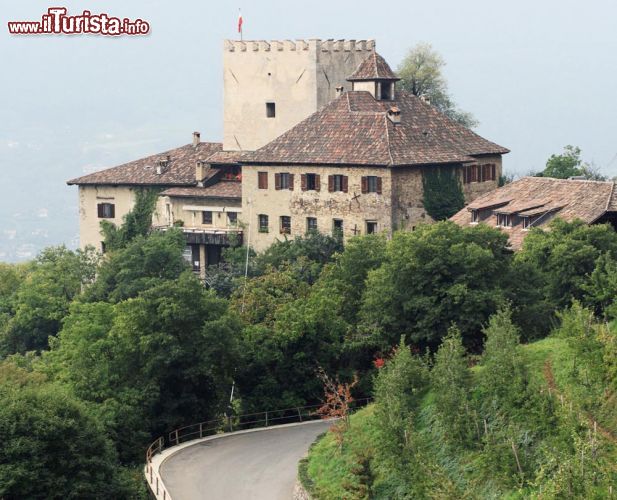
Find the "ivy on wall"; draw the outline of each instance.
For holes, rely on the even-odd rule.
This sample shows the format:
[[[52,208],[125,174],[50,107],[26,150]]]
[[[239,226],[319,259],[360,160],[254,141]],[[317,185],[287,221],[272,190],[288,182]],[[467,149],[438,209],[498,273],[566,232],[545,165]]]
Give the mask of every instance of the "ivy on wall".
[[[437,221],[444,220],[449,218],[464,207],[465,202],[460,179],[455,168],[451,167],[430,167],[423,170],[423,204],[427,214]]]

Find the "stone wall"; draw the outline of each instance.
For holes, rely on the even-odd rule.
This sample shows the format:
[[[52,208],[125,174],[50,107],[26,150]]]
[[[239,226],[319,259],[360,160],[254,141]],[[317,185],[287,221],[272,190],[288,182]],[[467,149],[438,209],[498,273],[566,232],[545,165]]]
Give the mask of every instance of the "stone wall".
[[[479,197],[497,188],[499,179],[502,174],[502,159],[501,155],[495,155],[493,156],[488,156],[482,157],[477,160],[478,165],[489,163],[494,163],[496,166],[496,177],[495,181],[475,182],[467,184],[462,184],[466,202],[469,203]],[[462,175],[462,169],[461,172],[461,184],[463,180]]]
[[[366,220],[377,221],[378,231],[391,232],[391,172],[389,168],[369,167],[350,167],[292,166],[287,167],[243,166],[243,197],[242,220],[246,225],[251,224],[251,245],[258,251],[264,250],[276,240],[284,238],[279,229],[279,216],[291,216],[291,237],[305,234],[307,227],[306,217],[316,217],[319,232],[332,235],[333,219],[342,219],[344,223],[344,237],[348,238],[356,234],[366,234]],[[370,175],[382,177],[382,194],[371,193],[361,194],[361,177]],[[328,192],[328,175],[348,175],[348,192]],[[294,174],[294,190],[275,190],[275,182],[274,173],[288,172]],[[314,173],[320,175],[320,191],[301,191],[301,177],[302,173]],[[258,233],[258,214],[265,214],[269,216],[269,233]],[[268,189],[258,189],[258,172],[268,172]]]

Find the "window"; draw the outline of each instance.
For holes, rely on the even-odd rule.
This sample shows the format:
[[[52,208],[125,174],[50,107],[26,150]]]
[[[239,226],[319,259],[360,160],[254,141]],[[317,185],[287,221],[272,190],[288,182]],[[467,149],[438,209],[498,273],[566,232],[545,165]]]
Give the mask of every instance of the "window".
[[[377,222],[375,221],[366,221],[366,233],[369,234],[373,234],[377,233]]]
[[[293,190],[294,179],[294,175],[289,173],[275,173],[275,190]]]
[[[267,118],[274,118],[276,115],[276,107],[274,102],[267,102],[266,105],[266,114]]]
[[[393,84],[389,82],[381,82],[379,86],[380,90],[380,99],[383,100],[390,100],[394,97],[392,97],[392,92]]]
[[[311,173],[309,174],[301,174],[301,189],[304,191],[311,190],[320,191],[320,175]]]
[[[212,211],[202,211],[202,224],[211,225],[213,222],[213,216]]]
[[[343,220],[341,219],[333,219],[332,230],[333,235],[336,236],[342,236],[344,227],[343,224]]]
[[[307,233],[317,231],[317,219],[314,217],[308,217],[306,218],[307,228]]]
[[[329,192],[348,192],[348,177],[343,175],[329,175],[328,178],[328,188]]]
[[[265,214],[259,214],[258,217],[258,222],[259,226],[258,229],[260,233],[268,233],[269,231],[269,216]]]
[[[283,234],[290,234],[291,232],[291,217],[289,216],[281,216],[280,219],[280,233]]]
[[[463,167],[463,183],[468,184],[474,182],[496,181],[496,164],[484,164],[482,165],[468,165]]]
[[[238,219],[238,215],[237,212],[229,212],[227,213],[228,221],[228,225],[231,226],[237,226]]]
[[[382,190],[382,178],[377,176],[364,176],[361,180],[361,190],[363,194],[370,193],[374,193],[381,194]]]
[[[101,203],[97,205],[98,217],[101,218],[115,218],[115,205],[111,203]]]
[[[471,210],[471,222],[474,223],[478,223],[479,221],[479,211],[477,210]]]
[[[258,172],[258,189],[268,189],[268,173],[266,172]]]
[[[498,213],[497,216],[497,226],[504,227],[512,227],[512,216],[509,214],[504,214]]]

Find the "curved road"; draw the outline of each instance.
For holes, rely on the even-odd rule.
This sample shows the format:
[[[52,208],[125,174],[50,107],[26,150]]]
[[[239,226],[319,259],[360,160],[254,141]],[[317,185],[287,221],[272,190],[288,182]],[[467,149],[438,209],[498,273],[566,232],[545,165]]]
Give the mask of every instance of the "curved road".
[[[317,436],[328,429],[332,422],[316,421],[292,426],[274,427],[254,432],[224,436],[213,440],[203,441],[187,447],[166,459],[160,468],[160,472],[165,485],[174,500],[290,500],[297,475],[297,465]]]

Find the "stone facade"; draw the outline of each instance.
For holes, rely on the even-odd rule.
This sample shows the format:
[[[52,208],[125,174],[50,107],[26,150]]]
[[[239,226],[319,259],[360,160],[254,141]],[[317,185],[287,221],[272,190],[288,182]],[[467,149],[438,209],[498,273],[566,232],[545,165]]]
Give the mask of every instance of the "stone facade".
[[[343,219],[343,234],[346,239],[356,234],[366,234],[366,221],[377,222],[377,231],[390,233],[392,229],[391,208],[391,170],[387,168],[372,167],[304,166],[243,166],[243,201],[242,216],[245,226],[251,225],[250,245],[257,251],[262,251],[278,239],[303,235],[307,232],[307,217],[317,218],[317,230],[325,234],[333,234],[333,219]],[[376,176],[382,178],[382,193],[362,193],[361,182],[362,176]],[[328,179],[329,175],[346,175],[348,180],[347,192],[328,192]],[[294,173],[294,183],[293,190],[285,189],[275,190],[275,173]],[[301,190],[301,174],[318,174],[320,178],[320,190]],[[280,216],[291,216],[291,231],[289,235],[282,234],[280,230]],[[259,232],[259,214],[268,215],[269,221],[268,232]],[[268,189],[258,189],[258,172],[268,173]]]
[[[376,46],[373,40],[362,41],[342,40],[337,41],[312,39],[291,41],[225,41],[223,58],[224,74],[224,124],[223,149],[227,151],[245,150],[254,151],[285,132],[336,97],[336,87],[343,86],[349,89],[350,85],[346,79]],[[273,103],[275,116],[267,117],[266,103]]]

